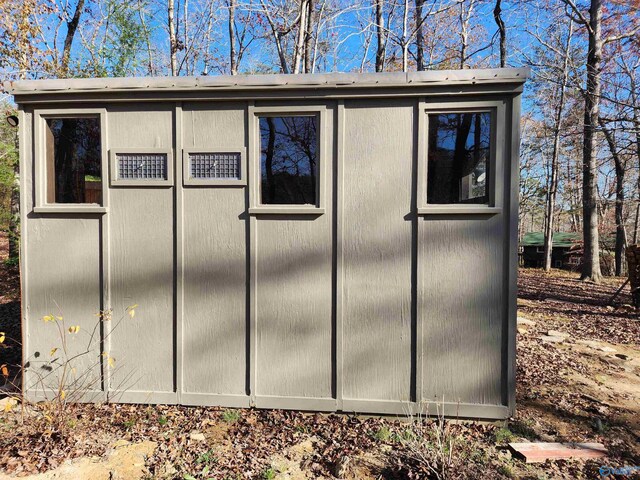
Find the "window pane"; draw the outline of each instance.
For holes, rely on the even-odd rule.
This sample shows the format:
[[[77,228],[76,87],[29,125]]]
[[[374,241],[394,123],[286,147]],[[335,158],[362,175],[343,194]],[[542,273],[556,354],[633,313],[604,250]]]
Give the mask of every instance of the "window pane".
[[[477,113],[464,113],[434,114],[429,116],[427,200],[428,204],[458,204],[462,203],[481,204],[488,204],[488,183],[490,160],[491,115],[489,112]]]
[[[101,145],[100,118],[54,118],[46,119],[47,203],[102,203]]]
[[[317,150],[317,116],[289,116],[285,117],[260,117],[261,155],[261,204],[316,204]]]

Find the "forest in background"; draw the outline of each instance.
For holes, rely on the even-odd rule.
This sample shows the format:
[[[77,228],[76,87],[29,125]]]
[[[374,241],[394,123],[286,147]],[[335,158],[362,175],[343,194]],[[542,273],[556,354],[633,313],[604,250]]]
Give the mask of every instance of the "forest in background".
[[[529,66],[534,74],[524,92],[522,128],[519,235],[537,230],[545,233],[545,257],[550,268],[552,231],[583,233],[582,279],[597,281],[601,279],[600,246],[604,237],[613,245],[616,274],[622,273],[624,246],[640,242],[640,0],[629,0],[299,0],[1,0],[0,5],[0,80],[82,77],[192,75],[276,73],[373,72]],[[3,122],[0,128],[0,227],[16,239],[17,164],[16,133]],[[9,95],[0,93],[3,111],[9,116],[14,109]]]

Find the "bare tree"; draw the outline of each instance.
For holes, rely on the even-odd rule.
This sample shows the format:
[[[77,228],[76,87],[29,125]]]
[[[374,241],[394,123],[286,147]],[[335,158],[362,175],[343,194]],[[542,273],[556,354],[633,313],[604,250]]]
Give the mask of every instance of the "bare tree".
[[[170,53],[170,70],[172,76],[176,76],[178,72],[177,63],[177,53],[178,49],[176,29],[175,16],[175,4],[174,0],[168,0],[167,9],[168,7],[168,29],[169,33]]]
[[[559,168],[558,161],[560,146],[560,138],[562,126],[562,122],[566,91],[569,73],[569,61],[573,26],[573,22],[569,19],[568,32],[565,50],[564,49],[563,67],[561,73],[561,80],[558,85],[558,98],[553,129],[553,142],[549,184],[547,197],[545,230],[544,233],[544,267],[545,271],[551,270],[553,242],[554,218],[558,184],[558,172]]]
[[[496,0],[495,7],[493,11],[494,19],[498,28],[499,35],[500,39],[500,67],[503,68],[506,66],[506,58],[507,54],[506,47],[506,30],[504,22],[501,15],[502,10],[501,7],[501,0]]]
[[[85,0],[78,0],[73,17],[67,22],[67,32],[64,43],[61,66],[62,64],[62,75],[66,76],[69,72],[69,64],[73,42],[84,7]]]
[[[385,26],[384,15],[384,0],[374,0],[375,14],[375,22],[377,38],[377,44],[375,66],[375,71],[380,72],[384,71],[386,52],[386,48],[388,36]]]
[[[229,41],[230,49],[229,53],[230,57],[230,71],[231,75],[236,75],[238,71],[236,59],[237,59],[236,46],[236,31],[235,24],[236,20],[235,15],[236,4],[236,0],[228,0],[228,23]]]
[[[599,120],[599,114],[601,90],[601,78],[603,46],[607,43],[628,38],[636,34],[640,27],[636,27],[630,31],[602,39],[602,13],[603,9],[602,0],[590,0],[588,15],[584,13],[573,0],[562,0],[567,7],[567,14],[576,22],[584,26],[588,35],[588,49],[586,61],[586,87],[584,93],[585,104],[584,111],[583,154],[583,233],[584,246],[582,280],[588,280],[597,283],[601,281],[600,254],[597,203],[597,146],[596,131]]]

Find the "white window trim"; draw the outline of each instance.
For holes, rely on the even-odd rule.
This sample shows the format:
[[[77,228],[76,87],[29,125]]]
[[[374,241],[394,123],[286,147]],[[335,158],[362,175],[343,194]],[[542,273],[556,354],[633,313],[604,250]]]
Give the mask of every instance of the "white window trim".
[[[499,136],[497,132],[503,132],[506,124],[506,102],[501,100],[490,101],[486,100],[460,102],[455,100],[449,101],[431,101],[421,100],[419,104],[418,133],[417,210],[418,215],[492,215],[501,213],[503,208],[505,149],[506,136]],[[489,180],[488,186],[489,192],[488,204],[427,204],[428,160],[428,116],[432,114],[465,113],[472,112],[491,112]]]
[[[240,147],[236,146],[227,148],[223,147],[207,148],[187,148],[183,149],[183,186],[201,186],[224,187],[232,187],[245,186],[247,183],[247,172],[246,149],[244,146]],[[191,178],[190,163],[190,154],[195,153],[240,153],[240,179],[222,179],[218,178],[210,179],[197,179]]]
[[[173,152],[171,148],[117,148],[109,150],[110,168],[110,187],[169,187],[173,186]],[[132,180],[122,179],[118,179],[117,156],[120,154],[165,154],[167,158],[167,178],[163,180],[150,180],[136,179]]]
[[[249,105],[248,112],[249,152],[249,194],[250,200],[249,215],[264,214],[293,215],[321,215],[325,213],[326,206],[326,183],[328,163],[326,130],[327,126],[327,109],[326,105],[299,106],[295,105],[259,106]],[[285,116],[309,116],[318,115],[318,165],[316,181],[316,203],[307,205],[281,205],[273,204],[265,205],[260,203],[261,195],[261,167],[259,117],[270,116],[278,117]]]
[[[35,196],[33,212],[38,214],[47,213],[55,214],[74,213],[96,213],[100,214],[108,212],[108,184],[107,177],[108,173],[107,124],[106,108],[79,108],[67,109],[61,108],[59,109],[34,109],[34,147],[35,165],[34,192]],[[47,168],[46,161],[47,157],[45,136],[46,132],[46,120],[52,118],[94,118],[98,117],[100,121],[101,153],[101,170],[102,204],[78,203],[47,203]]]

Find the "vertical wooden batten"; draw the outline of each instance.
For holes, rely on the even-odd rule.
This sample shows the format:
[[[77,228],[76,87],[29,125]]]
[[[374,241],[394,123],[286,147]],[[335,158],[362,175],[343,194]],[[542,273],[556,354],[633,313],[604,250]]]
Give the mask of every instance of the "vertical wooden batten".
[[[176,102],[174,116],[174,135],[175,139],[173,161],[174,159],[175,185],[174,189],[175,195],[174,205],[175,215],[174,223],[175,237],[175,316],[174,339],[176,364],[174,366],[174,386],[177,396],[177,400],[180,404],[184,390],[183,379],[184,357],[184,334],[183,330],[184,326],[184,209],[183,170],[182,166],[183,158],[182,151],[184,147],[183,142],[183,102]]]

